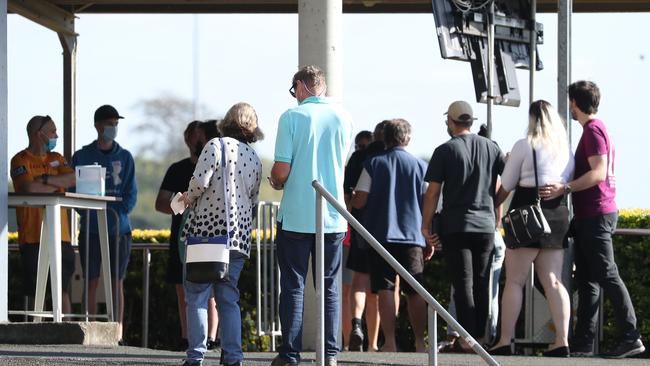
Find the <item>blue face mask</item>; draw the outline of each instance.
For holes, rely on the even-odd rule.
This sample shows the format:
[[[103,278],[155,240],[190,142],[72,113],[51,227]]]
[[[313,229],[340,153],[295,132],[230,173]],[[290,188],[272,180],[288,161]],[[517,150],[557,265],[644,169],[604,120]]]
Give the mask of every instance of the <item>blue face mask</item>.
[[[50,152],[56,147],[57,139],[58,138],[50,138],[45,146],[45,150],[48,152]]]
[[[102,136],[105,140],[110,141],[111,141],[115,140],[117,133],[117,126],[105,126],[104,129]]]

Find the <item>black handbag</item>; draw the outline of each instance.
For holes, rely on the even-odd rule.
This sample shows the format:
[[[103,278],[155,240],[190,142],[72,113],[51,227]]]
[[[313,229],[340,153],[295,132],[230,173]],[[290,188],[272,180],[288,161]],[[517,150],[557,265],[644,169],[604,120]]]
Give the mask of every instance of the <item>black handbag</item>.
[[[188,235],[186,240],[185,263],[185,279],[195,283],[204,283],[229,282],[229,263],[230,249],[229,234],[231,230],[229,220],[226,220],[227,234],[213,237],[195,236]],[[226,187],[227,183],[227,168],[225,156],[226,153],[223,141],[220,138],[222,155],[221,158],[222,180],[224,195],[224,201],[226,208],[226,217],[228,217],[230,208],[228,196]],[[196,218],[197,214],[195,209],[194,218]]]
[[[536,152],[533,148],[533,159],[534,165],[536,194],[537,198],[535,204],[526,205],[512,209],[503,217],[502,223],[505,233],[505,243],[508,248],[514,248],[525,247],[531,244],[538,242],[545,237],[550,235],[551,231],[550,227],[543,213],[540,203],[537,166]]]

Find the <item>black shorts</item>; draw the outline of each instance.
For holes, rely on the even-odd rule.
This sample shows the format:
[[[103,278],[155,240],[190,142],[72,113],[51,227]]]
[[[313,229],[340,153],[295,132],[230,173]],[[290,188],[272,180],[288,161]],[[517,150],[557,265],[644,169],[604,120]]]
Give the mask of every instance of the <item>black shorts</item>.
[[[369,244],[356,231],[352,230],[351,233],[350,248],[348,257],[345,266],[352,271],[362,273],[368,274],[370,263],[369,253],[373,251]]]
[[[392,244],[383,244],[384,248],[420,283],[422,283],[423,277],[424,262],[423,257],[423,248],[417,245],[399,244]],[[372,292],[376,293],[380,290],[394,290],[395,284],[396,271],[374,250],[369,250],[371,267],[370,275]],[[416,293],[414,289],[405,281],[401,281],[400,285],[406,294],[411,295]]]
[[[21,257],[23,276],[23,287],[24,295],[29,296],[35,296],[37,275],[38,267],[39,243],[31,243],[29,244],[21,244],[19,247]],[[71,279],[75,270],[75,253],[70,242],[62,242],[62,291],[69,294]]]

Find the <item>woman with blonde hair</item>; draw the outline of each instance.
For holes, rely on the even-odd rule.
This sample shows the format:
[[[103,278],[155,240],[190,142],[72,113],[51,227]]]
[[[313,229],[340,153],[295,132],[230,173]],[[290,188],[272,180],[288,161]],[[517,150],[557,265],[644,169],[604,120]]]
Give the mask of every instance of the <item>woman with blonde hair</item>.
[[[248,103],[239,103],[232,106],[218,127],[223,138],[215,138],[207,142],[200,155],[187,191],[182,197],[186,207],[193,207],[183,229],[183,235],[211,237],[229,234],[230,255],[227,282],[209,283],[195,283],[185,279],[184,284],[187,307],[188,347],[184,366],[201,365],[206,351],[207,325],[207,301],[210,294],[214,293],[220,320],[222,356],[222,363],[227,366],[240,366],[243,362],[243,355],[241,343],[241,317],[239,301],[238,279],[251,250],[251,233],[257,204],[262,171],[262,164],[256,153],[249,144],[263,138],[257,123],[257,116],[254,109]]]
[[[565,236],[569,226],[568,213],[565,195],[554,199],[541,201],[541,207],[551,229],[551,234],[538,242],[522,247],[516,247],[506,241],[507,248],[505,257],[506,275],[506,283],[502,298],[501,334],[498,342],[489,352],[494,355],[512,355],[512,343],[515,325],[521,310],[523,288],[527,280],[531,263],[535,263],[535,270],[544,289],[548,301],[555,330],[555,341],[543,355],[553,357],[569,357],[568,332],[570,309],[570,302],[568,293],[561,281],[563,262],[563,250],[566,246]],[[539,196],[536,186],[536,175],[539,188],[548,182],[561,182],[565,183],[571,179],[574,167],[573,155],[570,151],[564,123],[555,109],[547,101],[539,100],[532,103],[529,109],[529,120],[527,137],[516,142],[508,159],[501,178],[503,184],[497,195],[497,205],[502,203],[512,190],[516,191],[509,207],[515,208],[535,203]]]

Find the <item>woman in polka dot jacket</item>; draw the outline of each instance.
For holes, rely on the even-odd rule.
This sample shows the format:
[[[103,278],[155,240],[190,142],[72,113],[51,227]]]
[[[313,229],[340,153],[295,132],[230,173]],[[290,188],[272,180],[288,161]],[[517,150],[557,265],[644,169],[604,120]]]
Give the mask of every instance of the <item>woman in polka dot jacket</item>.
[[[183,235],[210,236],[225,235],[230,227],[229,233],[231,248],[229,270],[229,282],[209,284],[202,284],[184,281],[186,296],[189,345],[185,365],[200,365],[206,351],[207,325],[207,299],[214,290],[220,319],[222,356],[225,365],[241,365],[243,361],[243,354],[241,346],[241,315],[238,303],[239,299],[238,280],[245,261],[250,255],[253,218],[257,204],[262,171],[261,161],[249,144],[261,139],[263,135],[258,127],[256,111],[248,103],[239,103],[230,108],[219,127],[223,137],[210,140],[203,149],[190,182],[188,191],[184,195],[185,204],[193,208],[183,230]],[[226,201],[229,206],[228,211],[224,203],[223,170],[221,156],[225,152],[226,184]],[[222,142],[226,150],[222,152]]]

